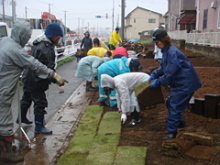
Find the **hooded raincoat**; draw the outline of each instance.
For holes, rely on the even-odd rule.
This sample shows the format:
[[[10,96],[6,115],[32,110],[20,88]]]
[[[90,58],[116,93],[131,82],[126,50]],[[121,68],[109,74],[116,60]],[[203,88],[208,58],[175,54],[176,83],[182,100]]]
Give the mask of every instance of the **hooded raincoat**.
[[[100,58],[96,56],[88,56],[83,58],[79,61],[75,75],[75,77],[80,78],[86,79],[86,80],[91,82],[92,81],[93,81],[95,75],[98,75],[98,71],[97,68],[103,63],[110,60],[110,58],[108,57]]]
[[[100,47],[101,47],[109,51],[110,51],[108,46],[100,39],[99,38]],[[93,48],[96,47],[93,43]]]
[[[9,136],[13,135],[13,118],[11,106],[13,97],[16,91],[17,84],[23,68],[28,68],[34,71],[38,76],[38,77],[46,79],[46,78],[50,78],[54,76],[54,71],[48,68],[33,57],[28,54],[23,48],[29,39],[32,32],[31,27],[29,23],[25,21],[20,21],[15,23],[11,31],[11,37],[6,37],[1,39],[0,44],[0,136]]]
[[[125,57],[120,58],[122,59],[115,59],[104,63],[99,67],[98,68],[98,76],[99,94],[99,101],[102,102],[107,101],[107,96],[104,90],[101,86],[101,76],[102,74],[106,74],[112,77],[114,77],[121,74],[125,73],[130,72],[129,65],[127,62],[127,58]],[[112,107],[116,105],[117,103],[116,96],[116,92],[114,89],[109,96],[110,98],[110,106]]]
[[[118,47],[118,44],[117,44],[119,40],[121,43],[121,39],[119,33],[118,33],[115,31],[113,31],[111,35],[111,37],[109,43],[110,44],[115,45],[113,46]]]
[[[113,59],[118,58],[120,58],[124,56],[128,58],[129,57],[128,54],[127,50],[123,47],[120,47],[116,48],[112,56]]]
[[[93,45],[92,40],[90,37],[90,33],[88,31],[84,34],[88,34],[88,37],[84,37],[81,43],[80,47],[81,49],[83,45],[86,50],[86,52],[90,51],[88,50],[91,49]]]
[[[168,133],[176,133],[179,125],[183,120],[182,112],[183,112],[188,104],[188,103],[194,92],[195,91],[201,87],[202,85],[198,76],[195,70],[186,56],[180,51],[172,44],[170,45],[172,46],[166,47],[162,50],[163,56],[162,60],[160,64],[160,67],[152,73],[159,81],[161,85],[166,86],[170,86],[171,90],[170,96],[168,98],[166,102],[166,105],[168,109],[169,113],[169,114],[166,120],[167,125]]]
[[[140,111],[139,107],[135,93],[133,89],[135,86],[140,84],[148,80],[150,76],[148,74],[141,72],[133,72],[131,73],[125,73],[117,76],[113,78],[108,75],[105,74],[101,75],[101,86],[102,88],[107,87],[109,87],[113,89],[116,89],[117,95],[117,104],[118,108],[122,110],[123,113],[133,112],[135,107],[138,112]]]

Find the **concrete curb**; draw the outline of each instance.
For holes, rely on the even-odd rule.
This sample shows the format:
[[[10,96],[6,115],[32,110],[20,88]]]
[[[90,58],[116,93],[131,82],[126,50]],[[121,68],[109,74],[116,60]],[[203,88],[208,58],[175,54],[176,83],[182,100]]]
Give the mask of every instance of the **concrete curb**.
[[[90,104],[91,100],[94,95],[94,92],[85,92],[85,80],[81,84],[67,100],[64,105],[60,108],[51,120],[47,123],[46,128],[53,130],[53,135],[43,135],[41,134],[36,137],[36,144],[30,145],[30,150],[25,156],[25,161],[17,164],[22,165],[29,164],[27,165],[36,164],[46,165],[51,164],[56,164],[57,159],[64,153],[72,136],[77,128],[79,122],[86,108]]]

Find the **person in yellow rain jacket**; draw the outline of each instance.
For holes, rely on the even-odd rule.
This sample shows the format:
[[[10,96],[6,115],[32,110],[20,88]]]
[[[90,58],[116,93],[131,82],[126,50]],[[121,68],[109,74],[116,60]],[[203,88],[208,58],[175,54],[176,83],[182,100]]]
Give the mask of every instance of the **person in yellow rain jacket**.
[[[117,44],[119,40],[121,43],[121,37],[120,39],[119,30],[120,30],[117,26],[115,30],[115,31],[112,32],[111,37],[109,43],[110,44],[111,44],[116,47],[118,47],[118,44]]]
[[[100,47],[104,48],[109,51],[109,47],[100,39],[98,38],[94,38],[93,41],[93,48],[96,47]]]
[[[97,56],[101,58],[105,57],[109,57],[113,54],[109,51],[108,51],[104,48],[99,47],[95,47],[91,49],[90,49],[87,54],[88,55],[92,55]]]

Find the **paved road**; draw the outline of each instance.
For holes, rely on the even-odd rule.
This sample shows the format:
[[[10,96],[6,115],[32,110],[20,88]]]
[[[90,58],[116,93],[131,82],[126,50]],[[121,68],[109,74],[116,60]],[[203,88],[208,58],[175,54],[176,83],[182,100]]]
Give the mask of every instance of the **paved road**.
[[[77,67],[77,64],[75,60],[72,62],[70,62],[65,64],[61,66],[57,69],[57,73],[61,75],[61,76],[69,81],[69,83],[64,85],[66,86],[64,87],[65,91],[63,94],[59,94],[59,92],[56,84],[51,84],[48,91],[46,92],[48,101],[48,108],[46,109],[47,113],[47,114],[45,117],[46,123],[51,119],[58,110],[65,102],[71,95],[82,82],[84,80],[82,79],[77,78],[73,75],[75,75],[75,71]],[[17,96],[18,98],[17,92],[14,97],[12,107],[14,120],[15,121],[17,117],[18,108],[17,104],[18,106]],[[27,115],[29,119],[32,119],[32,121],[34,117],[33,112],[33,108],[32,105]],[[20,97],[22,97],[22,87],[20,87]],[[17,130],[18,126],[19,125],[14,122],[16,124],[15,125],[14,129]]]

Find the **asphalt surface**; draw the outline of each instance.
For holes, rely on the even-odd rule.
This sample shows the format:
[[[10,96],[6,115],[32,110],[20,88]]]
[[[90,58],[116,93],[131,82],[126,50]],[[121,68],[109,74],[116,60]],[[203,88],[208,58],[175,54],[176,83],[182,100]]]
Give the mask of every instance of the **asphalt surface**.
[[[45,116],[45,122],[47,123],[61,107],[72,94],[81,83],[82,83],[83,79],[76,78],[74,75],[77,67],[76,59],[73,60],[75,61],[66,63],[57,68],[56,72],[68,81],[70,83],[66,83],[64,87],[64,93],[60,94],[56,84],[51,84],[49,88],[46,92],[48,102],[48,106],[46,109],[47,113]],[[16,93],[13,100],[12,106],[14,122],[14,131],[16,131],[18,127],[18,124],[15,122],[18,114],[18,94]],[[28,119],[34,120],[33,107],[33,102],[32,105],[27,114]],[[21,85],[20,90],[20,99],[22,96],[23,92],[23,88]]]

